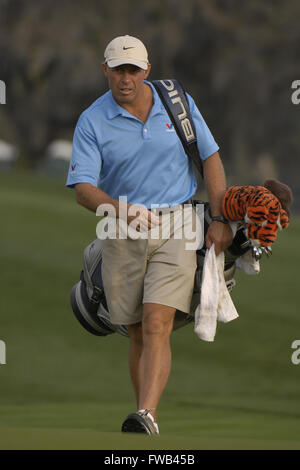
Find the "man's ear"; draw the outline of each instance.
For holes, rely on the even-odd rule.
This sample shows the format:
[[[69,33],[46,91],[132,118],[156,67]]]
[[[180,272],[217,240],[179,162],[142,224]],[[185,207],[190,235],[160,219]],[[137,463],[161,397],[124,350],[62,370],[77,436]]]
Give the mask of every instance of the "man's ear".
[[[150,73],[151,69],[151,64],[148,64],[148,67],[146,71],[145,72],[145,79],[147,79]]]
[[[104,62],[102,62],[101,66],[102,64],[102,69],[105,76],[106,78],[107,76],[107,64]]]

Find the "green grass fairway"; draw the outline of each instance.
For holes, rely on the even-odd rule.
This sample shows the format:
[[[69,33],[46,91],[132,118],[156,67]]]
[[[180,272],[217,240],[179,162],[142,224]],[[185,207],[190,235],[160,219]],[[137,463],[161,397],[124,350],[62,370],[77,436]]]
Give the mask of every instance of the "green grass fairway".
[[[127,354],[128,339],[117,335],[101,338],[88,334],[76,321],[69,304],[70,289],[78,279],[81,268],[83,248],[95,238],[97,219],[95,215],[76,205],[73,191],[64,188],[64,182],[31,173],[0,173],[1,252],[0,339],[6,342],[6,365],[0,365],[0,449],[300,449],[300,365],[291,364],[292,342],[300,338],[300,314],[299,309],[300,219],[295,217],[289,229],[281,233],[273,248],[273,257],[262,261],[260,274],[256,276],[236,275],[237,285],[232,295],[240,317],[230,324],[219,324],[215,342],[206,343],[197,338],[191,324],[172,335],[173,362],[171,375],[158,411],[161,436],[156,438],[120,434],[121,421],[136,408],[128,372]]]

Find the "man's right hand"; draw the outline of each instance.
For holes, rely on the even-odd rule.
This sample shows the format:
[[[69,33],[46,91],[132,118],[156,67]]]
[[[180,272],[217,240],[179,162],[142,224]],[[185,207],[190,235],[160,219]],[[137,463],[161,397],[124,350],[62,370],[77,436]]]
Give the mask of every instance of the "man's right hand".
[[[161,224],[160,218],[147,209],[145,206],[137,204],[128,204],[127,202],[126,207],[119,207],[119,217],[124,220],[126,215],[126,221],[128,225],[135,230],[141,232],[145,232]]]

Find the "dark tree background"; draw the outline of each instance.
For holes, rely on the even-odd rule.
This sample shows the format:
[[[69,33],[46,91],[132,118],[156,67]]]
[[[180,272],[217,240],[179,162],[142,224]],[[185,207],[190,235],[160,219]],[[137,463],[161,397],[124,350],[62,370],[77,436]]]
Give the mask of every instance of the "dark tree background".
[[[0,0],[0,54],[1,60],[0,79],[5,81],[7,88],[7,104],[0,106],[0,138],[16,144],[20,150],[19,166],[35,167],[50,142],[59,138],[72,139],[74,127],[80,113],[107,88],[101,70],[104,47],[116,35],[130,34],[141,38],[147,46],[152,66],[152,79],[176,77],[192,95],[219,144],[230,183],[262,183],[262,178],[267,175],[279,177],[293,187],[296,197],[299,191],[300,107],[292,103],[292,82],[300,78],[299,46],[300,42],[300,4],[298,0],[274,0],[243,2],[236,0],[136,0],[62,0],[55,2],[48,0]]]

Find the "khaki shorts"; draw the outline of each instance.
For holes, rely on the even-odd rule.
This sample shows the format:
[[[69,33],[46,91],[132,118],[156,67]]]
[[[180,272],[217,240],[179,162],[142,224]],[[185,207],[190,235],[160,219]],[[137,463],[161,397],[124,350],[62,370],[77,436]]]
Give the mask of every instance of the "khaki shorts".
[[[102,274],[104,289],[112,323],[128,325],[142,322],[143,303],[154,303],[169,306],[185,312],[189,313],[194,284],[194,279],[196,267],[196,254],[195,249],[186,249],[195,246],[195,235],[192,240],[192,231],[196,232],[195,222],[196,218],[195,209],[190,208],[189,215],[182,216],[182,205],[168,209],[164,209],[160,216],[162,223],[161,227],[147,232],[148,239],[109,239],[103,240],[103,253]],[[197,233],[196,242],[199,245],[202,234]],[[202,228],[198,223],[197,231]],[[170,234],[166,236],[170,226]]]

